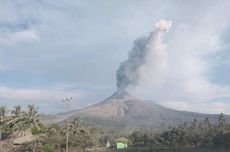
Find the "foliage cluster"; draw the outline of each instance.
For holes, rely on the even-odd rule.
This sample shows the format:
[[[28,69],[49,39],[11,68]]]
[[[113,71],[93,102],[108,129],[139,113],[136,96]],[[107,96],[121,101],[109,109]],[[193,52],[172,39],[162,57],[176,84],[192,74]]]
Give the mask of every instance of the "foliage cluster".
[[[67,130],[66,127],[62,127],[58,125],[45,126],[41,120],[38,112],[38,108],[33,105],[28,105],[28,106],[26,111],[22,111],[20,106],[15,106],[13,110],[10,113],[5,106],[0,106],[0,140],[5,141],[8,145],[12,145],[14,140],[23,136],[26,132],[30,131],[34,137],[36,136],[35,140],[28,142],[17,147],[14,151],[20,152],[29,151],[44,152],[65,151],[66,145],[66,134]],[[75,118],[71,118],[69,125],[68,123],[69,141],[69,149],[75,150],[79,152],[84,151],[87,147],[91,147],[94,145],[95,141],[92,140],[90,132],[85,126],[84,127],[76,116]],[[8,151],[12,151],[13,147]]]
[[[230,143],[230,139],[227,139],[229,135],[230,131],[230,124],[225,123],[224,116],[222,113],[219,116],[217,125],[212,124],[207,117],[203,122],[198,122],[195,118],[192,123],[189,124],[186,122],[175,127],[170,127],[165,131],[161,133],[155,133],[150,130],[151,129],[143,130],[139,130],[132,132],[129,136],[129,138],[131,142],[134,146],[147,146],[155,144],[167,145],[172,146],[180,146],[195,147],[213,145],[223,145],[230,146],[230,145],[227,145]]]

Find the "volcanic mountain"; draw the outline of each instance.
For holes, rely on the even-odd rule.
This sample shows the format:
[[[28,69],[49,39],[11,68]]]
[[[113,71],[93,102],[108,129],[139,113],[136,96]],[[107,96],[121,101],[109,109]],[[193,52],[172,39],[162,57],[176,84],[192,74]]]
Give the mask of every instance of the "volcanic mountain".
[[[111,96],[103,101],[99,103],[85,108],[80,110],[71,111],[69,115],[71,117],[77,116],[85,123],[89,125],[101,127],[112,128],[133,128],[154,127],[167,126],[171,125],[172,126],[177,125],[184,122],[192,122],[195,117],[198,121],[202,121],[206,118],[210,118],[208,119],[213,123],[217,123],[218,115],[203,114],[191,112],[181,111],[170,109],[157,104],[152,101],[144,100],[139,99],[131,95],[125,91],[117,91]],[[65,121],[67,117],[66,113],[62,114],[51,116],[46,116],[44,120],[47,123],[60,123]],[[230,116],[225,116],[226,121],[230,122]]]

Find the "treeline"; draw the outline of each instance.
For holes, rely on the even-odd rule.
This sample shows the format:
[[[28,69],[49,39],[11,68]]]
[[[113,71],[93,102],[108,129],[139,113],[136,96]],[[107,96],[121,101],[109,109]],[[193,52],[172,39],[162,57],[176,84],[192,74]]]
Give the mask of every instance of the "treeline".
[[[93,135],[93,130],[81,124],[81,123],[77,117],[73,117],[75,118],[71,118],[68,127],[69,141],[68,143],[70,152],[73,151],[83,152],[88,148],[89,148],[93,147],[97,145],[97,139],[96,141]],[[56,124],[45,128],[47,129],[46,130],[46,134],[43,138],[42,140],[44,148],[43,149],[44,152],[51,152],[55,151],[60,152],[65,150],[66,148],[66,134],[67,130],[65,125],[65,127],[61,127],[61,126]]]
[[[20,152],[32,151],[43,152],[65,151],[66,147],[66,131],[67,133],[66,121],[61,125],[57,125],[46,126],[42,121],[37,107],[33,105],[28,105],[24,111],[20,106],[15,106],[13,110],[9,110],[4,106],[0,106],[0,151],[9,152],[15,151]],[[218,118],[218,124],[212,124],[208,118],[201,122],[195,119],[190,123],[186,123],[186,122],[175,127],[170,127],[166,130],[161,132],[156,132],[151,129],[142,129],[134,131],[128,136],[129,142],[129,146],[138,147],[142,146],[147,147],[158,145],[165,145],[175,147],[181,146],[186,147],[193,147],[217,145],[218,146],[230,146],[230,124],[226,123],[223,114],[221,113]],[[104,147],[109,140],[113,146],[115,140],[123,134],[121,132],[113,130],[113,131],[100,128],[91,128],[81,123],[77,117],[71,117],[68,125],[69,141],[69,151],[85,152],[87,148]],[[19,141],[20,137],[24,137],[28,137],[26,141],[20,141],[20,144],[15,145],[15,140]],[[28,132],[32,136],[28,136]]]
[[[21,106],[15,106],[13,110],[9,111],[5,106],[0,106],[0,151],[9,152],[15,151],[20,152],[30,151],[37,152],[44,152],[65,151],[66,147],[66,131],[67,133],[66,124],[64,126],[58,125],[47,126],[42,123],[38,110],[38,108],[33,105],[28,105],[26,111],[22,110]],[[79,152],[87,150],[85,149],[97,145],[97,141],[93,136],[96,130],[88,128],[81,123],[77,117],[73,118],[70,118],[70,121],[68,125],[69,139],[69,151],[77,151]],[[26,140],[24,141],[21,137],[26,137]],[[16,143],[14,146],[16,140],[20,142],[20,144]]]
[[[38,109],[38,108],[33,105],[28,105],[27,108],[26,112],[22,110],[21,106],[15,106],[13,110],[11,111],[10,111],[5,107],[7,106],[0,106],[0,139],[3,139],[9,137],[13,137],[19,135],[28,129],[30,129],[35,132],[42,132],[42,131],[44,128],[44,126],[41,121],[39,116]]]
[[[225,123],[224,115],[221,113],[218,118],[218,124],[215,125],[211,123],[209,119],[207,118],[202,122],[198,122],[195,118],[192,123],[189,124],[186,122],[175,127],[170,127],[165,131],[161,133],[155,133],[150,130],[143,130],[135,131],[131,134],[129,135],[130,143],[131,145],[136,146],[150,146],[156,144],[166,145],[173,146],[186,146],[190,147],[207,146],[213,145],[222,146],[230,146],[230,124]]]

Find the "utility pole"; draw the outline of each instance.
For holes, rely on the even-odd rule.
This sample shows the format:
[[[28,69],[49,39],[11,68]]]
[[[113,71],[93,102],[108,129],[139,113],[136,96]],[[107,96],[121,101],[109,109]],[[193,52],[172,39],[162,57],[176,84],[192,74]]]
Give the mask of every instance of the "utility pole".
[[[62,98],[62,102],[65,102],[67,105],[67,120],[66,133],[66,152],[68,152],[68,148],[69,138],[69,132],[68,134],[69,130],[69,126],[68,128],[69,124],[69,108],[70,102],[72,99],[72,97],[69,98],[63,99]]]

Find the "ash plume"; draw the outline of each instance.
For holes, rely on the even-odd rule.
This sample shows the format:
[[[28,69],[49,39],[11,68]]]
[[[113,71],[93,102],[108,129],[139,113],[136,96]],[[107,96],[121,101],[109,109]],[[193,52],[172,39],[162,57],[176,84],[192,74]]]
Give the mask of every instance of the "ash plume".
[[[119,68],[116,73],[117,86],[117,90],[120,91],[124,91],[130,86],[135,86],[141,83],[147,76],[150,71],[153,75],[153,77],[154,77],[156,73],[164,73],[164,69],[166,69],[167,63],[167,58],[166,45],[162,44],[162,43],[161,39],[165,32],[167,32],[171,27],[171,21],[163,20],[159,20],[161,21],[156,22],[154,26],[155,27],[155,31],[151,33],[148,37],[138,38],[138,39],[134,41],[134,45],[128,55],[128,59],[120,64]],[[158,74],[158,76],[162,76],[160,75]]]

